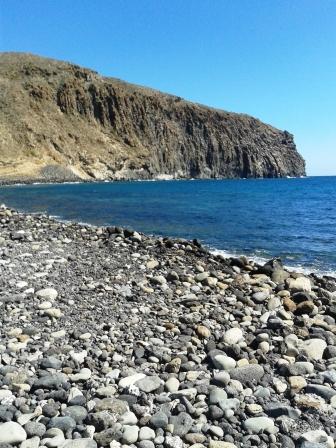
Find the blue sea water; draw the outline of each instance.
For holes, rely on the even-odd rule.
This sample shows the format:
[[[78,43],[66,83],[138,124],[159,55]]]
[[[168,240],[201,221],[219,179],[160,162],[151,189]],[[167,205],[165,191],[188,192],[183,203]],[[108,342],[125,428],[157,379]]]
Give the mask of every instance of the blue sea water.
[[[46,212],[62,219],[100,225],[120,225],[150,234],[188,238],[197,238],[209,248],[228,254],[243,254],[259,259],[268,259],[275,256],[281,257],[286,265],[311,271],[336,274],[336,177],[309,177],[305,178],[249,180],[210,180],[94,183],[5,186],[0,188],[0,202],[26,212]]]

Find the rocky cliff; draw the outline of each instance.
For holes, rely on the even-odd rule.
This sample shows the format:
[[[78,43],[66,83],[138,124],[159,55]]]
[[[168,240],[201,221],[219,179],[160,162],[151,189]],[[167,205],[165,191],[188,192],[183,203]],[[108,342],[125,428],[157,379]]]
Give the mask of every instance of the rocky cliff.
[[[297,151],[291,134],[274,128],[250,116],[222,111],[188,102],[178,97],[126,83],[116,79],[103,77],[93,71],[71,64],[21,53],[1,53],[0,58],[0,179],[69,179],[78,177],[84,179],[112,179],[170,177],[217,178],[224,177],[274,177],[305,175],[305,162]]]

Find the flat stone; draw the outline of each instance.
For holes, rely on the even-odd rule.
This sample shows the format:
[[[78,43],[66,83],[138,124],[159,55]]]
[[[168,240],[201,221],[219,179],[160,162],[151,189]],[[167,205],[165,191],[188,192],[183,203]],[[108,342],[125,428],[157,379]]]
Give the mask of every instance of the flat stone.
[[[161,381],[159,377],[157,376],[146,376],[146,377],[137,381],[136,381],[135,385],[142,391],[146,393],[149,393],[154,391],[158,389],[161,385]]]
[[[128,376],[123,378],[119,381],[118,386],[122,388],[127,388],[134,384],[138,381],[146,377],[146,375],[142,373],[136,373],[136,374]]]
[[[55,428],[59,429],[63,431],[67,431],[76,427],[76,422],[73,418],[66,416],[58,416],[60,417],[55,417],[51,418],[48,424],[48,428]]]
[[[61,387],[63,387],[68,384],[68,378],[65,374],[61,373],[55,373],[55,374],[43,376],[36,380],[33,385],[34,389],[42,388],[49,389],[57,389]]]
[[[290,376],[288,379],[291,388],[294,392],[298,392],[301,390],[306,387],[307,383],[305,379],[301,376]]]
[[[269,403],[264,406],[264,412],[268,415],[274,418],[276,418],[282,416],[287,416],[292,419],[298,419],[302,413],[298,410],[293,408],[292,407],[285,404],[280,403],[276,402],[278,403]]]
[[[97,448],[97,444],[93,439],[87,438],[81,438],[83,439],[66,440],[64,444],[63,444],[61,448]]]
[[[264,370],[262,366],[257,364],[250,364],[242,367],[238,367],[230,371],[230,376],[231,378],[239,381],[244,384],[248,382],[251,382],[256,381],[256,382],[260,381],[260,380],[264,374]]]
[[[113,414],[118,415],[122,415],[129,410],[127,402],[114,398],[106,398],[101,400],[96,404],[95,411],[98,411],[97,412],[106,410],[111,412]]]
[[[313,373],[314,371],[314,366],[312,363],[308,362],[297,362],[293,364],[289,364],[281,366],[280,370],[284,375],[289,376],[307,375]]]
[[[77,382],[86,381],[90,379],[92,374],[91,370],[87,368],[82,368],[79,373],[74,374],[70,376],[70,377],[71,382]]]
[[[33,437],[22,442],[21,441],[20,448],[39,448],[40,444],[40,438],[36,436]]]
[[[306,393],[314,394],[319,396],[323,398],[327,401],[330,401],[332,397],[336,396],[336,390],[330,387],[322,385],[314,384],[308,384],[305,390]]]
[[[220,370],[230,371],[236,367],[236,361],[232,358],[228,356],[219,354],[219,355],[214,356],[213,361],[215,367]]]
[[[6,422],[0,424],[0,443],[17,444],[26,440],[27,439],[27,435],[25,430],[18,423],[14,422]]]
[[[107,386],[98,388],[96,392],[99,397],[104,397],[102,398],[110,397],[114,396],[116,392],[116,386],[112,385]]]
[[[61,369],[62,365],[62,361],[53,356],[51,356],[47,358],[43,358],[40,363],[41,368],[46,369],[50,368],[53,369],[57,369],[55,370]]]
[[[261,292],[257,292],[252,295],[252,299],[256,302],[259,303],[263,303],[269,296],[269,292],[267,291],[259,291]]]
[[[61,317],[62,315],[62,313],[60,309],[58,308],[52,308],[45,310],[43,313],[49,317],[55,318],[57,319]]]
[[[311,287],[312,287],[311,283],[309,279],[305,277],[298,277],[297,279],[289,278],[286,281],[287,284],[289,289],[294,293],[295,292],[302,292],[300,291],[307,292],[311,292]]]
[[[238,409],[240,405],[240,401],[236,398],[230,398],[226,399],[220,400],[218,404],[220,408],[224,411],[231,410],[236,410]]]
[[[229,442],[221,441],[210,440],[209,444],[209,448],[237,448],[237,446],[233,443]]]
[[[267,432],[271,434],[275,432],[275,428],[273,420],[267,417],[253,417],[244,421],[244,425],[245,429],[252,432],[253,433],[257,434],[263,432]]]
[[[35,293],[37,297],[41,298],[41,299],[54,301],[57,297],[58,296],[58,292],[53,288],[45,288],[40,290],[39,290]]]
[[[318,429],[319,430],[314,430],[306,432],[301,435],[301,440],[304,441],[310,442],[312,444],[317,447],[326,448],[334,448],[334,442],[332,437],[328,436],[326,432],[324,430]]]
[[[312,339],[308,340],[302,342],[301,347],[302,350],[305,355],[311,359],[316,360],[321,360],[323,357],[323,353],[326,347],[327,347],[327,343],[322,339],[314,338],[316,339]]]

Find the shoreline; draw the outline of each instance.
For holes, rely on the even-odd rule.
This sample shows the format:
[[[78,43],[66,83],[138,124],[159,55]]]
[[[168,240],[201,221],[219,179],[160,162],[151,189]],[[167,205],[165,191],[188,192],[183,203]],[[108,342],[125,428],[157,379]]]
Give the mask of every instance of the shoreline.
[[[42,214],[27,214],[0,206],[0,322],[1,326],[0,375],[0,442],[23,448],[46,446],[66,448],[130,447],[145,448],[243,448],[258,445],[262,448],[304,448],[313,443],[332,448],[335,444],[336,390],[336,279],[286,271],[278,261],[272,260],[262,266],[245,258],[228,258],[210,253],[195,240],[155,237],[117,227],[101,227],[62,222]]]
[[[244,253],[232,252],[225,249],[221,249],[207,245],[202,242],[200,242],[204,248],[214,255],[221,255],[225,258],[229,259],[245,257],[257,264],[261,265],[273,258],[282,259],[278,256],[263,257],[258,255],[251,255]],[[330,270],[322,270],[317,268],[301,265],[297,266],[288,264],[283,264],[284,268],[290,272],[299,273],[306,275],[314,275],[322,277],[331,277],[336,279],[336,271]],[[57,215],[49,215],[49,217],[66,224],[75,224],[93,227],[99,227],[95,224],[85,222],[69,220]],[[30,212],[23,210],[16,210],[23,214],[39,215],[41,214],[48,215],[47,211],[34,212]],[[152,233],[146,236],[156,239],[163,235]],[[72,182],[61,182],[60,184],[80,184],[83,182]],[[169,235],[164,235],[165,238],[177,239],[179,238]],[[162,180],[153,180],[143,181],[139,180],[138,182],[164,181]],[[210,179],[188,179],[189,181],[194,180],[202,181]],[[134,181],[111,181],[112,183],[117,182],[136,182]],[[6,186],[18,186],[27,184],[14,184]],[[107,183],[106,181],[102,182],[101,181],[92,183]],[[56,183],[50,183],[50,185],[59,185]],[[34,183],[30,185],[41,185]],[[0,188],[5,186],[0,184]],[[84,182],[88,184],[93,182]],[[106,224],[104,226],[106,227],[110,224]],[[183,181],[187,179],[179,179]],[[215,178],[210,180],[216,180]]]
[[[262,177],[250,177],[246,178],[240,177],[213,177],[205,178],[176,177],[171,177],[167,174],[167,178],[161,177],[154,177],[146,179],[136,178],[114,179],[80,179],[82,178],[74,179],[62,179],[52,178],[48,179],[44,178],[30,179],[8,179],[0,178],[0,187],[7,186],[34,185],[49,185],[69,184],[92,183],[92,184],[99,183],[131,182],[158,182],[162,181],[166,182],[171,181],[188,181],[229,180],[261,180],[284,179],[303,179],[313,177],[308,175],[301,176]],[[327,177],[336,177],[334,176],[324,176]],[[317,177],[325,177],[323,176],[314,176]]]

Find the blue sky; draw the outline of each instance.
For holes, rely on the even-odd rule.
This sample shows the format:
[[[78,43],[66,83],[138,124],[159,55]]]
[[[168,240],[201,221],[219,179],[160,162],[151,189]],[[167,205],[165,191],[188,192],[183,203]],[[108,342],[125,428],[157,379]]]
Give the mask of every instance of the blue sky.
[[[104,74],[178,95],[190,100],[231,111],[248,113],[281,129],[286,129],[293,133],[299,150],[307,161],[307,170],[310,175],[336,174],[336,0],[94,0],[0,0],[0,51],[23,51],[74,62],[94,69]]]

